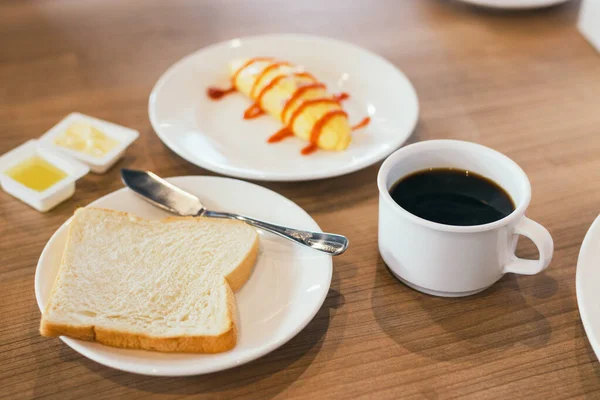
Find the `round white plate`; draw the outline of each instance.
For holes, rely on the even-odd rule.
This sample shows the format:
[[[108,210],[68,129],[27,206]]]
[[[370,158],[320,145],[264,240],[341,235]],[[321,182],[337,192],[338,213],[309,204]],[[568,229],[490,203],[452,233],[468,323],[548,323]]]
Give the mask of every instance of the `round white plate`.
[[[598,359],[600,359],[600,280],[600,216],[598,216],[588,231],[583,241],[579,254],[576,275],[576,291],[579,310],[585,330],[591,345]]]
[[[176,153],[193,164],[223,174],[243,178],[276,181],[295,181],[316,179],[343,175],[366,167],[384,158],[404,143],[415,127],[418,116],[418,100],[411,83],[398,69],[382,57],[354,45],[330,39],[298,35],[267,35],[232,40],[207,47],[182,59],[167,70],[155,85],[149,99],[149,116],[153,127],[161,140]],[[301,65],[326,84],[332,93],[347,92],[352,96],[343,103],[352,124],[359,122],[365,116],[371,116],[371,123],[366,127],[353,133],[353,140],[348,149],[342,152],[318,151],[308,156],[301,156],[300,151],[307,143],[295,137],[275,144],[266,143],[267,138],[282,127],[280,123],[268,115],[250,121],[242,118],[244,111],[252,102],[237,92],[218,101],[210,100],[205,93],[208,86],[229,87],[228,63],[235,58],[250,58],[260,56],[269,56]]]
[[[258,261],[250,279],[236,295],[239,323],[238,342],[235,348],[227,352],[212,355],[167,353],[113,348],[96,343],[60,337],[66,344],[81,354],[97,362],[117,369],[146,375],[175,376],[203,374],[226,369],[246,363],[272,351],[288,341],[307,325],[320,308],[329,290],[332,274],[332,261],[330,256],[305,248],[271,234],[259,231],[261,241]],[[320,232],[320,228],[307,213],[291,201],[272,191],[250,183],[224,178],[190,176],[167,179],[172,183],[201,198],[210,209],[236,212],[280,224]],[[38,263],[35,279],[35,289],[38,306],[43,310],[49,298],[54,280],[58,270],[66,238],[69,220],[53,234],[44,249]],[[167,213],[147,203],[134,195],[129,189],[123,188],[99,199],[88,205],[134,213],[143,218],[153,219],[167,217]]]
[[[458,0],[460,1],[480,6],[496,8],[503,9],[523,9],[540,8],[547,7],[563,3],[569,0]]]

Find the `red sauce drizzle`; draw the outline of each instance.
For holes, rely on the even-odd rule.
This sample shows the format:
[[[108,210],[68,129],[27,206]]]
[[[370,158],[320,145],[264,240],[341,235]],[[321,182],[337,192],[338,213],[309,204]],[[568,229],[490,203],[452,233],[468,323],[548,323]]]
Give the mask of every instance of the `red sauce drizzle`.
[[[254,94],[261,80],[272,70],[281,67],[279,66],[290,65],[288,62],[274,62],[269,65],[262,70],[260,74],[256,77],[256,79],[251,88],[249,94],[251,98],[255,98]]]
[[[245,119],[252,119],[256,118],[265,114],[265,112],[255,103],[253,103],[250,107],[245,110],[243,117]]]
[[[272,60],[272,58],[264,57],[256,57],[258,58],[253,58],[248,60],[233,74],[232,75],[231,79],[233,87],[236,87],[236,84],[237,78],[241,72],[242,71],[249,66],[256,62],[263,61],[268,61]]]
[[[244,119],[253,119],[266,113],[262,109],[262,99],[267,92],[277,85],[278,82],[287,77],[287,75],[279,75],[273,79],[261,90],[256,98],[254,103],[244,112]]]
[[[208,97],[214,100],[216,100],[220,99],[225,96],[236,91],[236,88],[232,86],[233,87],[231,87],[227,89],[222,89],[215,87],[211,87],[207,88],[207,93]]]
[[[308,107],[313,105],[320,104],[340,104],[333,99],[329,98],[320,98],[318,99],[312,99],[304,101],[300,106],[295,109],[290,118],[288,125],[289,128],[292,129],[296,118]],[[343,111],[341,110],[335,110],[338,111]],[[317,122],[315,125],[319,123]]]
[[[343,92],[335,95],[333,95],[333,98],[339,102],[346,100],[351,96],[348,93],[344,92]]]
[[[289,75],[278,75],[262,89],[257,96],[255,102],[245,111],[244,115],[244,119],[252,119],[265,114],[264,110],[262,108],[262,99],[266,94],[270,90],[274,87],[283,79],[289,77]],[[310,74],[302,72],[291,74],[295,76],[307,77],[311,77],[314,79]],[[318,87],[326,87],[323,85],[319,84]],[[285,109],[285,105],[282,111],[282,116]],[[292,97],[296,94],[294,93]],[[288,104],[286,101],[286,105]]]
[[[217,87],[211,87],[207,88],[207,96],[213,100],[218,100],[229,94],[233,93],[237,90],[236,85],[237,78],[240,72],[252,64],[259,61],[269,61],[273,58],[258,57],[260,58],[253,58],[248,60],[233,73],[231,78],[232,86],[226,89],[222,89]]]
[[[370,117],[366,116],[368,117],[363,118],[363,120],[357,124],[353,126],[352,127],[352,131],[357,130],[362,128],[366,126],[370,123]]]
[[[299,87],[286,102],[281,112],[281,120],[285,122],[285,118],[289,110],[290,106],[308,90],[320,88],[321,89],[325,89],[326,87],[324,84],[316,82],[318,83],[314,83]]]
[[[308,155],[312,153],[317,150],[318,146],[317,147],[318,140],[322,132],[323,127],[333,118],[337,116],[347,116],[346,112],[342,110],[332,110],[323,115],[314,125],[311,132],[310,140],[310,144],[302,149],[301,152],[302,155]]]
[[[254,95],[260,82],[270,71],[283,65],[291,65],[287,62],[273,62],[261,71],[250,90],[250,97],[255,99],[254,103],[244,112],[244,119],[252,119],[265,114],[261,104],[264,96],[282,80],[290,76],[290,75],[278,75],[262,88],[256,97]],[[305,100],[293,111],[288,124],[267,139],[268,143],[276,143],[294,135],[293,126],[296,119],[308,107],[319,104],[339,104],[350,97],[348,93],[342,92],[331,97]],[[345,111],[339,109],[327,112],[315,123],[311,131],[310,144],[301,149],[301,154],[306,155],[310,154],[318,149],[318,141],[324,127],[331,119],[337,116],[348,116]],[[311,79],[314,82],[299,87],[286,101],[281,112],[281,119],[284,123],[291,106],[307,91],[313,89],[326,89],[325,85],[317,80],[313,75],[307,72],[296,72],[291,75]],[[218,100],[227,95],[236,91],[236,82],[239,75],[245,68],[258,61],[272,61],[272,58],[259,57],[247,60],[231,77],[232,86],[226,90],[210,86],[207,90],[207,95],[214,100]],[[362,121],[352,127],[352,130],[357,130],[369,124],[371,117],[365,117]]]
[[[278,131],[270,137],[268,138],[267,142],[270,143],[275,143],[281,141],[286,138],[294,136],[294,133],[286,126]]]
[[[313,75],[307,72],[298,72],[293,75],[300,77],[308,78],[316,82],[317,81],[318,81]]]
[[[303,148],[302,147],[301,154],[304,155],[309,155],[318,150],[318,148],[317,144],[313,143],[311,143]]]

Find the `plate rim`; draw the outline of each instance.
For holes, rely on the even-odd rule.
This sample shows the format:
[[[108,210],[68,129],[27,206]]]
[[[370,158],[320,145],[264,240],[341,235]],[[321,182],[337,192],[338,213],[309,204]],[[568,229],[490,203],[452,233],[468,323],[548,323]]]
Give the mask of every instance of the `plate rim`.
[[[316,304],[320,304],[312,310],[304,320],[299,321],[289,334],[258,350],[254,349],[246,354],[242,359],[234,359],[227,363],[213,367],[181,366],[156,369],[147,365],[143,366],[135,365],[120,361],[115,361],[110,357],[106,357],[97,353],[86,345],[96,342],[87,342],[63,336],[59,337],[66,345],[85,357],[105,366],[121,371],[150,376],[163,376],[167,377],[204,375],[237,367],[248,363],[274,351],[295,337],[311,322],[322,307],[330,290],[333,274],[333,263],[332,256],[323,255],[328,265],[328,275],[324,281],[324,291]],[[308,228],[318,232],[323,232],[316,221],[301,207],[293,201],[282,195],[270,189],[257,184],[233,178],[198,175],[191,175],[187,176],[176,176],[164,178],[168,181],[186,180],[193,179],[223,181],[230,181],[240,184],[253,186],[276,195],[285,201],[301,210],[305,215],[312,226]],[[59,226],[46,243],[38,259],[34,276],[34,288],[36,303],[42,315],[43,309],[41,302],[40,285],[42,261],[50,251],[51,245],[73,220],[71,216]],[[122,187],[98,198],[83,207],[92,207],[108,197],[131,190],[126,187]]]
[[[547,8],[557,6],[571,0],[528,0],[528,3],[524,4],[511,3],[507,5],[498,4],[493,0],[458,0],[461,2],[480,7],[502,10],[529,10],[534,9]]]
[[[595,354],[597,359],[600,359],[600,332],[594,332],[591,323],[590,313],[584,301],[583,282],[588,270],[594,266],[585,266],[588,264],[585,261],[594,250],[593,245],[598,243],[592,242],[597,235],[600,239],[600,213],[595,219],[586,233],[578,255],[576,270],[576,295],[579,312],[588,340]]]
[[[349,174],[368,167],[386,158],[408,141],[413,134],[419,120],[420,110],[418,95],[410,79],[394,64],[382,56],[370,50],[352,43],[329,37],[305,34],[285,33],[268,34],[244,36],[230,39],[210,44],[182,57],[165,70],[153,86],[148,101],[148,114],[152,128],[161,141],[173,152],[190,163],[210,171],[231,177],[242,179],[249,179],[259,181],[284,182],[295,182],[316,180],[336,177]],[[193,159],[184,152],[176,150],[177,145],[165,134],[160,132],[159,125],[155,114],[152,109],[158,92],[178,67],[199,54],[217,47],[224,46],[233,41],[274,39],[279,39],[327,42],[334,45],[349,47],[356,51],[366,53],[383,63],[393,68],[398,75],[407,85],[407,96],[414,100],[415,112],[408,124],[408,134],[390,145],[389,149],[377,153],[361,162],[350,167],[339,167],[332,171],[325,172],[310,170],[297,175],[247,172],[238,170],[232,170],[228,168],[205,162],[201,159]]]

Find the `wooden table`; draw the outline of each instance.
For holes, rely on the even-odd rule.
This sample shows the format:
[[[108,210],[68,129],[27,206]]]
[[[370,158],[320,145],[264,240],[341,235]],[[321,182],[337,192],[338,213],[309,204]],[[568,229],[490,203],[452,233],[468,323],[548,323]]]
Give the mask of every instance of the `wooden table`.
[[[257,1],[38,1],[4,0],[0,8],[0,154],[39,136],[68,113],[75,110],[138,129],[142,133],[123,161],[104,175],[87,175],[79,184],[73,198],[43,215],[0,191],[0,397],[9,399],[38,397],[63,399],[132,398],[373,398],[529,398],[554,399],[585,395],[600,396],[600,367],[586,339],[578,312],[575,293],[576,260],[583,236],[600,209],[600,57],[575,30],[578,2],[535,12],[502,12],[479,9],[449,1],[349,1],[345,0]],[[546,226],[555,238],[555,257],[547,272],[536,276],[507,276],[486,292],[464,299],[434,298],[408,289],[390,275],[377,251],[377,192],[375,182],[379,164],[341,178],[301,183],[263,183],[306,208],[324,230],[345,233],[353,244],[347,254],[335,259],[333,284],[321,311],[301,333],[275,352],[245,366],[213,375],[184,378],[154,378],[119,372],[86,359],[56,339],[41,338],[38,333],[39,313],[34,297],[33,278],[38,257],[50,235],[79,207],[120,187],[119,167],[151,169],[164,176],[212,174],[180,159],[161,143],[148,123],[147,99],[154,82],[170,64],[200,47],[240,35],[292,31],[338,37],[380,53],[404,71],[417,89],[421,107],[420,121],[411,141],[435,138],[467,139],[496,148],[518,162],[529,175],[533,188],[533,198],[528,215]],[[520,257],[536,257],[535,247],[526,241],[519,246]]]

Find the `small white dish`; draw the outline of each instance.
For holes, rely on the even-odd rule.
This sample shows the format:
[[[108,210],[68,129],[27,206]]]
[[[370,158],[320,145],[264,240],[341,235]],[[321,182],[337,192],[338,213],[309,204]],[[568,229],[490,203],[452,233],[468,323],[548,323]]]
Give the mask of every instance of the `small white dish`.
[[[600,286],[600,214],[595,220],[589,229],[585,237],[581,246],[578,258],[576,274],[576,293],[579,310],[585,331],[597,358],[600,359],[600,292],[598,289]]]
[[[173,151],[193,164],[219,173],[242,178],[273,181],[298,181],[332,177],[354,172],[381,160],[403,144],[413,131],[418,117],[418,101],[414,88],[406,77],[393,65],[382,57],[360,47],[332,39],[310,36],[277,34],[236,39],[212,45],[182,59],[166,71],[156,84],[149,98],[149,116],[153,127],[160,139]],[[277,144],[267,144],[267,138],[283,126],[269,115],[253,120],[245,120],[241,117],[251,101],[239,93],[215,101],[207,98],[206,89],[210,86],[229,86],[228,63],[235,58],[250,58],[259,56],[269,56],[304,66],[306,70],[325,83],[332,93],[347,92],[351,97],[343,103],[353,125],[366,116],[372,117],[368,126],[353,133],[353,141],[347,149],[341,152],[319,151],[308,156],[301,156],[300,151],[307,143],[295,137]]]
[[[98,174],[106,172],[112,166],[124,155],[126,150],[139,136],[139,132],[135,130],[106,121],[82,114],[74,112],[67,116],[43,135],[40,140],[43,144],[56,150],[68,156],[76,159],[88,165],[91,171]],[[55,138],[60,135],[70,126],[77,122],[83,122],[95,127],[109,137],[118,141],[118,145],[106,154],[101,157],[95,157],[84,153],[59,146],[54,143]]]
[[[526,9],[541,8],[548,7],[566,2],[567,0],[458,0],[470,4],[486,7],[501,9]]]
[[[205,374],[238,366],[269,353],[291,339],[308,324],[323,304],[329,290],[332,274],[332,260],[330,256],[295,244],[277,236],[259,231],[260,243],[259,258],[250,279],[236,295],[239,322],[238,342],[235,348],[230,351],[218,354],[182,354],[120,349],[99,344],[61,337],[66,344],[83,355],[103,365],[130,372],[149,375],[174,376]],[[168,181],[197,196],[211,209],[235,212],[280,224],[320,232],[320,228],[306,212],[285,197],[257,185],[232,179],[201,176],[168,178]],[[35,278],[35,294],[40,311],[45,308],[59,267],[68,229],[68,220],[53,235],[43,250],[38,263]],[[123,188],[99,199],[88,205],[129,212],[148,219],[164,218],[171,215],[139,198],[129,189]]]
[[[63,157],[59,154],[39,144],[38,140],[31,140],[10,151],[0,157],[0,183],[3,190],[41,212],[46,212],[60,203],[73,195],[75,188],[75,182],[89,172],[88,167],[74,160]],[[36,191],[11,178],[5,172],[12,167],[35,156],[40,157],[61,170],[67,174],[67,176],[48,188],[42,191]]]

